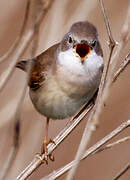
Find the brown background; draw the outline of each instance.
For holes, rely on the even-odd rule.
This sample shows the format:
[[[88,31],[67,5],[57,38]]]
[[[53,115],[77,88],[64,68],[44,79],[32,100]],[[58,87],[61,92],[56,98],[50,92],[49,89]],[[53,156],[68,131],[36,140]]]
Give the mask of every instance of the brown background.
[[[59,41],[73,22],[81,20],[88,20],[92,22],[97,26],[101,43],[103,48],[105,60],[108,55],[108,51],[107,42],[108,38],[105,27],[100,7],[96,0],[95,1],[87,0],[56,0],[46,17],[41,25],[39,47],[37,54],[45,50],[46,48]],[[40,147],[43,141],[45,122],[45,118],[36,112],[32,105],[27,92],[24,103],[23,110],[21,116],[21,125],[20,148],[16,159],[11,170],[8,174],[7,180],[10,180],[16,177],[28,164],[33,158],[36,153],[40,151]],[[129,65],[114,85],[112,85],[109,97],[106,101],[106,105],[102,110],[99,127],[92,137],[91,143],[89,145],[93,144],[110,132],[124,121],[130,118],[130,67]],[[130,142],[126,142],[111,149],[90,157],[81,163],[76,175],[76,180],[82,179],[99,180],[112,180],[116,173],[130,161]],[[25,77],[23,72],[15,70],[13,75],[8,82],[2,93],[0,95],[0,173],[13,141],[13,118],[12,116],[15,109],[22,85]],[[2,56],[9,48],[11,46],[18,35],[22,24],[26,5],[26,0],[19,1],[15,0],[11,1],[5,0],[0,0],[0,55]],[[84,128],[86,123],[86,118],[80,124],[73,132],[54,152],[55,158],[55,162],[49,162],[49,166],[43,165],[29,178],[32,180],[38,180],[44,176],[71,161],[74,157]],[[114,38],[119,42],[120,40],[120,31],[125,19],[129,0],[106,0],[105,4],[109,18]],[[68,120],[64,120],[62,121],[51,121],[49,134],[53,139],[64,126]],[[122,56],[119,61],[120,62],[130,50],[130,41],[122,51]],[[130,129],[128,128],[115,139],[130,135]],[[130,170],[120,179],[123,180],[130,180]],[[24,54],[24,58],[29,57],[29,50]],[[3,66],[0,69],[0,74],[4,71]],[[64,179],[65,175],[58,179]]]

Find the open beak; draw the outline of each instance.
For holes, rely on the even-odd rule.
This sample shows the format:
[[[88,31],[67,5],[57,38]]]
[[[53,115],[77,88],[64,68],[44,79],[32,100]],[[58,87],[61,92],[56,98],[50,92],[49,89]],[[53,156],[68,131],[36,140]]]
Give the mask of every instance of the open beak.
[[[77,55],[80,57],[82,64],[84,61],[91,51],[91,49],[89,45],[85,43],[78,43],[80,44],[76,44],[74,47],[76,54]]]

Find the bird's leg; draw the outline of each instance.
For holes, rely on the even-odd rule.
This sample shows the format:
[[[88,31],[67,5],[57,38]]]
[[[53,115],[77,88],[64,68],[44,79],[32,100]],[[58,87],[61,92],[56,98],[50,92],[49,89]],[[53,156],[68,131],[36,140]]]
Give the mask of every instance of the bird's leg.
[[[45,154],[45,160],[48,165],[48,147],[47,149],[48,144],[53,143],[55,144],[55,142],[51,139],[48,140],[49,125],[49,118],[47,118],[46,121],[45,135],[44,140],[42,147],[41,154]],[[50,160],[54,161],[54,158],[52,154],[49,154],[49,156]]]
[[[42,149],[42,153],[43,153],[47,154],[48,152],[47,146],[48,144],[48,139],[49,125],[49,117],[48,119],[47,117],[46,122],[45,135]]]

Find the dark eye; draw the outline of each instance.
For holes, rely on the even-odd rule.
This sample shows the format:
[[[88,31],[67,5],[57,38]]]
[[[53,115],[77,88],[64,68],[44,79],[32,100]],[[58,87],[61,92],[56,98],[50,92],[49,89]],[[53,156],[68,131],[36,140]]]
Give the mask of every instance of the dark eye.
[[[92,40],[91,46],[94,47],[96,46],[97,42],[95,39],[93,42]]]
[[[70,36],[68,41],[70,42],[68,43],[72,43],[72,38]]]

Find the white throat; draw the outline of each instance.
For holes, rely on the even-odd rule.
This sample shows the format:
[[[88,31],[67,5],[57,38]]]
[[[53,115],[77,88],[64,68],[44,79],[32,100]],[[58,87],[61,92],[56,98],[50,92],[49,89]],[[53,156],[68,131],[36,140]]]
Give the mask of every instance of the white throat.
[[[103,59],[102,57],[97,55],[95,51],[96,50],[92,50],[89,55],[84,61],[84,63],[81,63],[80,57],[76,56],[75,52],[73,48],[72,48],[68,50],[63,52],[60,52],[58,56],[58,64],[65,68],[67,70],[74,74],[81,75],[85,76],[86,75],[93,73],[96,74],[98,70],[99,72],[100,67],[104,66],[103,65]]]

